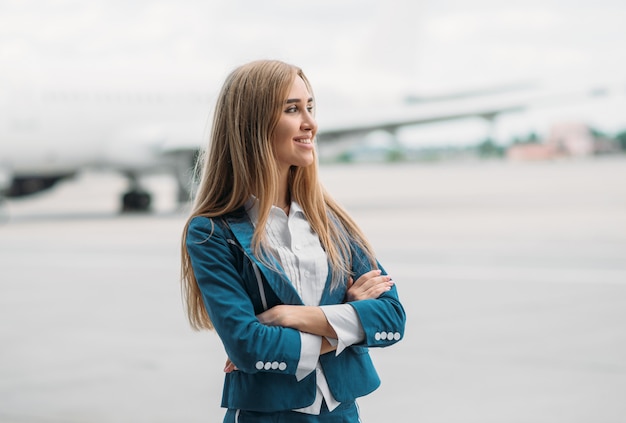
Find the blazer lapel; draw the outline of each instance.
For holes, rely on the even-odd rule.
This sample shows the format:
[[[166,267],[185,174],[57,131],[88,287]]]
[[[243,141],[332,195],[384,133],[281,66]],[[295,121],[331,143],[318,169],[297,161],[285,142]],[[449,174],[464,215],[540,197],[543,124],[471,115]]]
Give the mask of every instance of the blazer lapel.
[[[303,302],[279,263],[274,257],[267,258],[276,269],[270,268],[259,260],[253,253],[252,248],[252,240],[254,227],[243,207],[240,211],[226,218],[231,230],[248,257],[254,262],[265,277],[272,290],[284,304],[292,304],[303,305]]]
[[[331,289],[332,277],[332,269],[329,263],[328,270],[328,275],[322,297],[320,301],[320,305],[339,304],[343,303],[346,291],[346,285],[341,285],[333,290]]]

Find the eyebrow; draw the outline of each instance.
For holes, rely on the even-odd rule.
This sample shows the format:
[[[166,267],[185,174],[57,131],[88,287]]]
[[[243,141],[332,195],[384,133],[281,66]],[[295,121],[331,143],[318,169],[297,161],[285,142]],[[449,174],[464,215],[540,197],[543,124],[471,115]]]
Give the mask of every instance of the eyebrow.
[[[295,98],[291,98],[293,99],[288,99],[286,100],[286,104],[298,103],[301,102],[301,99]],[[313,102],[313,98],[311,97],[306,101],[309,102]]]

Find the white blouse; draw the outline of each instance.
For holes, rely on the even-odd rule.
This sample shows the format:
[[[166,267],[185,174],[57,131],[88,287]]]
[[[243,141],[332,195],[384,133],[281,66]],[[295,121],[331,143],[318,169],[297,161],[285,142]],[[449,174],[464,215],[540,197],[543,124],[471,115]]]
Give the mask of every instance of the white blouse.
[[[289,216],[280,208],[273,206],[266,225],[266,232],[269,246],[306,306],[319,306],[328,275],[328,263],[326,254],[321,245],[318,236],[311,228],[301,208],[296,202],[291,202]],[[300,359],[296,373],[297,380],[301,380],[312,372],[316,370],[317,390],[316,398],[312,405],[295,411],[316,415],[320,413],[323,399],[331,412],[340,404],[331,393],[319,361],[319,354],[322,340],[320,336],[300,332],[302,344]],[[337,334],[338,340],[327,338],[331,345],[337,346],[336,354],[339,355],[346,347],[364,340],[364,332],[356,311],[348,304],[320,306],[329,322]],[[256,227],[258,220],[258,201],[253,197],[246,202],[246,210],[252,222]]]

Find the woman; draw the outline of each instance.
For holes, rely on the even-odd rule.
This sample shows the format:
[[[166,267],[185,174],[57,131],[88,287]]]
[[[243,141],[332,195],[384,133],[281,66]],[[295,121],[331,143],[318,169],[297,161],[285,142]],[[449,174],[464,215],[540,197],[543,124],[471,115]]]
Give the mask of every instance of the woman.
[[[204,161],[200,183],[190,218],[185,227],[183,238],[182,280],[189,320],[195,329],[216,329],[228,354],[222,404],[227,410],[224,422],[358,422],[358,410],[354,399],[374,391],[380,383],[366,347],[385,347],[402,339],[406,317],[390,277],[380,267],[367,240],[350,216],[326,193],[319,181],[314,142],[317,129],[313,109],[313,94],[308,80],[299,68],[277,61],[256,61],[237,68],[227,78],[218,97],[209,150]]]

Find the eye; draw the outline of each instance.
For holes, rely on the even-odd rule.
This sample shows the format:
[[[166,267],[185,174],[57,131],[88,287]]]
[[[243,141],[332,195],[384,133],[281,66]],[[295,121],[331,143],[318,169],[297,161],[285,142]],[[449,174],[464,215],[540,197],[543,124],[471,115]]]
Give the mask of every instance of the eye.
[[[309,104],[308,106],[307,104],[307,109],[310,113],[311,112],[315,109],[314,108],[313,104]]]
[[[287,113],[293,113],[297,112],[298,109],[297,106],[293,105],[294,106],[290,106],[284,111]]]

